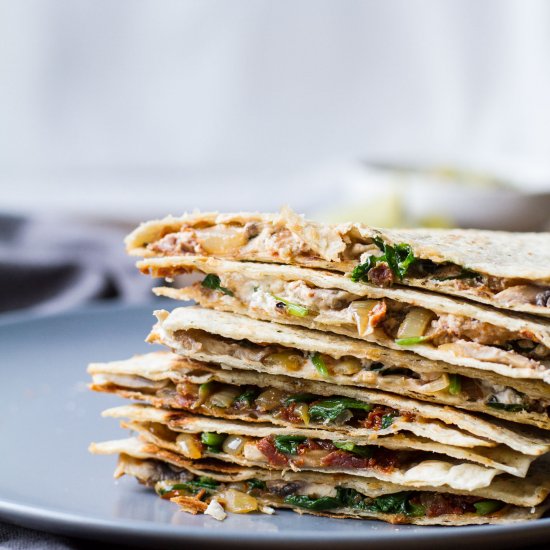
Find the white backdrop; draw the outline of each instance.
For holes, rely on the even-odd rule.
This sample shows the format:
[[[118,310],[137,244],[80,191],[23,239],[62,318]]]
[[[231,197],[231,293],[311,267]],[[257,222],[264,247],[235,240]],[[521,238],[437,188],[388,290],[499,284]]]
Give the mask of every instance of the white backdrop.
[[[180,192],[181,210],[195,206],[223,208],[237,203],[249,207],[275,207],[296,197],[296,173],[340,159],[363,158],[459,163],[539,181],[550,181],[550,2],[542,0],[95,0],[0,0],[0,208],[43,208],[87,203],[92,208],[106,208],[114,202],[137,208],[141,198],[149,205],[155,191]],[[307,184],[297,200],[299,207],[316,198]],[[330,200],[331,189],[320,190],[318,200]]]

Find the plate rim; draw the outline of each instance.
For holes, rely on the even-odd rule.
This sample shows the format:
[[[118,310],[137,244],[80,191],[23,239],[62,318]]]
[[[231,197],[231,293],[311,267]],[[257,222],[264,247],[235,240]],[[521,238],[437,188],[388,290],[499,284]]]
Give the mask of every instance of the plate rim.
[[[84,514],[54,507],[50,508],[28,504],[21,500],[7,499],[0,494],[0,520],[20,526],[72,537],[127,543],[131,541],[146,545],[182,542],[239,544],[249,546],[261,542],[267,544],[288,543],[314,543],[319,546],[341,542],[353,545],[364,545],[376,544],[378,548],[388,548],[398,542],[403,548],[415,547],[428,542],[436,542],[444,546],[471,541],[479,542],[486,541],[520,544],[527,537],[530,544],[550,539],[550,517],[508,524],[457,526],[416,526],[415,530],[400,531],[344,530],[325,531],[321,534],[310,528],[302,531],[287,531],[281,530],[265,532],[248,531],[242,528],[226,531],[186,525],[177,525],[127,518],[121,521],[96,517],[89,517]],[[164,302],[151,301],[146,304],[95,304],[52,315],[17,314],[9,319],[0,315],[0,330],[22,324],[47,322],[56,319],[138,311],[151,312],[151,308]],[[288,515],[295,512],[282,511]]]

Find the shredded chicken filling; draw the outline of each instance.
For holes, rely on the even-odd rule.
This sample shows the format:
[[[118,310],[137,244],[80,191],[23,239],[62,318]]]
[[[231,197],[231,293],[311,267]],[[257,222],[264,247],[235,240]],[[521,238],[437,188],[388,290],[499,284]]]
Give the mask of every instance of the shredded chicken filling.
[[[205,287],[199,281],[193,286],[195,294],[213,304],[237,300],[247,308],[264,312],[269,316],[306,317],[320,324],[345,326],[357,331],[359,337],[375,333],[378,337],[399,340],[401,331],[414,316],[427,318],[424,325],[419,327],[413,336],[421,339],[421,344],[430,344],[436,347],[450,343],[470,342],[509,353],[497,355],[492,362],[507,361],[512,362],[519,367],[536,366],[537,362],[550,358],[550,349],[537,341],[531,332],[516,332],[484,322],[453,314],[436,314],[428,310],[386,298],[379,300],[366,299],[342,290],[312,287],[300,280],[290,282],[278,279],[270,280],[251,280],[238,274],[223,274],[219,277],[222,288],[229,290],[231,294]],[[470,345],[469,352],[476,358],[477,348]],[[482,358],[491,361],[487,356]]]
[[[513,389],[460,375],[437,372],[423,372],[401,367],[389,367],[379,362],[371,361],[350,356],[335,358],[326,354],[311,354],[298,350],[275,345],[260,345],[247,341],[234,341],[197,330],[177,331],[175,337],[184,348],[197,352],[203,349],[212,355],[237,357],[251,363],[258,362],[283,374],[291,375],[300,372],[300,376],[311,379],[323,378],[351,385],[363,385],[368,382],[367,386],[393,392],[397,386],[420,394],[454,396],[473,403],[482,403],[491,409],[506,412],[517,412],[524,411],[550,415],[550,400],[530,397]],[[503,407],[498,404],[507,405],[502,388],[520,396],[522,401],[521,407]],[[314,357],[319,357],[326,370],[324,375],[319,375],[318,367],[314,363]]]

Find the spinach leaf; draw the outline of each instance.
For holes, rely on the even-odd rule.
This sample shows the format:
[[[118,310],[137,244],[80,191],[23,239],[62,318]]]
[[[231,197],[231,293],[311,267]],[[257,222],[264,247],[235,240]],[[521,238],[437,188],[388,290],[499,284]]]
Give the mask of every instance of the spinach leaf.
[[[324,377],[328,377],[329,375],[328,369],[320,353],[316,352],[311,356],[311,360],[317,371]]]
[[[329,398],[316,402],[309,407],[309,412],[311,420],[316,421],[321,421],[327,423],[335,420],[345,411],[349,409],[354,409],[363,410],[368,412],[372,409],[372,405],[368,403],[350,398],[344,397],[336,397],[332,398]]]
[[[373,453],[372,447],[368,446],[364,446],[357,445],[352,442],[342,442],[334,441],[333,443],[336,448],[347,451],[352,453],[361,457],[368,458],[372,457]]]
[[[266,484],[264,481],[254,478],[250,479],[245,482],[248,484],[248,489],[251,490],[255,489],[264,490],[266,489]]]
[[[203,489],[210,493],[214,492],[219,487],[220,483],[206,476],[202,476],[197,479],[185,482],[181,482],[170,484],[161,483],[157,485],[156,490],[160,497],[173,491],[185,491],[194,494],[199,493]]]
[[[304,495],[289,495],[285,497],[284,502],[291,505],[315,511],[319,511],[337,508],[342,505],[337,497],[328,497],[314,498]]]
[[[491,401],[491,398],[485,403],[490,407],[494,409],[509,412],[520,412],[525,410],[525,406],[522,404],[509,404],[501,403],[495,400]]]
[[[377,257],[372,255],[367,257],[367,260],[363,263],[356,266],[353,270],[351,274],[351,280],[354,282],[358,282],[362,281],[364,282],[368,282],[368,272],[376,265],[377,261]]]
[[[426,510],[424,506],[420,504],[416,504],[412,502],[409,499],[408,506],[408,515],[415,517],[420,517],[425,515],[426,514]]]
[[[287,435],[275,436],[275,447],[280,453],[294,455],[298,453],[298,449],[299,445],[305,442],[307,437]]]
[[[411,246],[405,243],[401,243],[394,246],[388,244],[378,237],[374,237],[373,242],[384,253],[380,256],[369,255],[365,262],[355,267],[351,274],[351,278],[354,283],[359,281],[368,282],[368,272],[380,262],[386,262],[395,276],[400,280],[404,278],[410,267],[416,260]]]
[[[340,502],[342,507],[361,509],[365,509],[365,497],[360,493],[354,489],[350,488],[336,487],[337,497]]]
[[[221,281],[220,278],[212,273],[209,273],[202,281],[201,285],[205,288],[209,288],[211,290],[218,290],[229,296],[233,296],[233,292],[227,288],[221,285]]]
[[[394,420],[397,415],[393,413],[385,414],[382,418],[381,425],[381,429],[385,429],[391,426]]]
[[[226,288],[221,286],[221,282],[220,277],[214,274],[208,274],[203,280],[201,284],[204,287],[213,290],[217,290],[227,295],[232,296],[234,295],[232,291]]]
[[[409,515],[408,500],[411,492],[405,492],[383,495],[374,499],[368,504],[367,509],[370,511],[391,514],[400,514]]]

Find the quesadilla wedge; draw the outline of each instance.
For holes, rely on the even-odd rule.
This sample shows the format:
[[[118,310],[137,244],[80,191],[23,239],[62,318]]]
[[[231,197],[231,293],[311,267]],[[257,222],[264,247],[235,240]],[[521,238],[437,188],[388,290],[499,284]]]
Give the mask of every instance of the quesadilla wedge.
[[[323,331],[329,331],[373,342],[395,349],[408,349],[424,357],[483,370],[492,370],[504,376],[526,378],[540,378],[550,383],[550,322],[507,314],[487,307],[413,289],[401,288],[379,288],[353,282],[348,278],[331,272],[283,265],[225,261],[213,258],[189,257],[178,265],[178,271],[194,271],[202,274],[203,279],[184,289],[165,288],[155,289],[155,294],[183,300],[194,300],[202,306],[241,314],[265,320],[298,325]],[[162,275],[166,258],[141,261],[137,266],[155,276]],[[516,404],[522,403],[516,395]]]
[[[396,434],[373,439],[363,436],[351,436],[333,431],[303,427],[286,427],[199,416],[180,411],[170,411],[143,405],[127,405],[106,410],[102,415],[115,418],[130,419],[122,425],[139,433],[146,440],[192,459],[217,458],[239,464],[282,469],[331,471],[370,476],[412,486],[419,483],[443,483],[462,489],[485,486],[490,483],[495,475],[505,472],[518,477],[524,477],[535,457],[522,454],[502,446],[495,448],[463,448],[439,443],[413,435]]]
[[[461,447],[494,447],[500,444],[490,439],[497,433],[500,440],[504,434],[507,439],[515,437],[515,433],[468,413],[405,398],[396,395],[344,386],[335,386],[322,382],[295,379],[278,375],[260,377],[252,371],[226,370],[204,363],[193,361],[165,352],[154,352],[126,360],[91,364],[88,369],[93,378],[91,389],[145,402],[157,407],[186,410],[202,415],[256,423],[260,422],[289,427],[303,426],[338,431],[350,437],[357,436],[375,438],[403,431],[441,443]],[[482,435],[474,436],[470,430]]]
[[[156,353],[155,359],[173,364],[172,378],[152,380],[141,367],[150,362],[148,357],[138,357],[113,364],[92,364],[89,369],[93,376],[92,390],[117,394],[122,397],[146,402],[157,407],[185,410],[206,416],[240,420],[253,423],[268,422],[275,425],[333,429],[350,435],[375,438],[403,431],[441,443],[464,447],[493,447],[497,444],[484,438],[476,437],[453,426],[447,426],[436,417],[443,409],[385,394],[365,391],[361,400],[334,394],[331,388],[321,383],[299,381],[280,376],[273,376],[260,380],[254,373],[243,371],[229,371],[209,369],[207,365],[189,361],[169,354]],[[312,393],[317,385],[329,397]],[[421,415],[422,408],[430,410],[432,418]],[[141,374],[128,374],[133,371]]]
[[[547,391],[548,385],[507,378],[497,374],[425,359],[410,352],[388,349],[355,339],[286,325],[279,325],[230,313],[194,307],[182,307],[169,313],[165,311],[156,312],[158,321],[148,338],[150,342],[162,343],[178,354],[196,360],[218,364],[223,368],[233,368],[326,382],[336,385],[376,389],[418,399],[486,413],[495,417],[547,427],[549,419],[547,409],[548,397],[539,395],[539,387]],[[510,444],[522,452],[536,441],[548,445],[548,437],[527,432],[525,436],[517,435]],[[508,394],[521,392],[524,406],[511,406],[506,403]],[[454,392],[460,383],[460,391]]]
[[[513,480],[497,478],[491,486],[470,492],[459,491],[444,486],[433,488],[428,487],[412,489],[374,479],[340,474],[327,475],[311,472],[279,472],[258,468],[236,466],[216,461],[188,461],[179,455],[133,438],[90,445],[91,452],[98,454],[120,454],[115,477],[126,475],[134,477],[142,484],[154,488],[159,496],[179,504],[184,511],[207,513],[220,520],[226,517],[225,510],[237,513],[248,513],[258,511],[273,513],[272,508],[289,508],[298,512],[335,517],[367,518],[399,523],[410,523],[424,525],[458,525],[507,522],[539,518],[548,506],[543,502],[548,492],[541,474],[535,474],[519,484]]]
[[[390,286],[396,283],[425,288],[439,293],[455,295],[501,308],[550,317],[550,233],[512,233],[474,230],[398,229],[376,229],[357,223],[330,225],[310,221],[285,208],[278,214],[238,213],[234,214],[198,213],[143,223],[125,239],[129,254],[147,257],[169,256],[175,258],[191,254],[252,261],[281,263],[328,269],[348,273],[352,279],[378,286]]]

